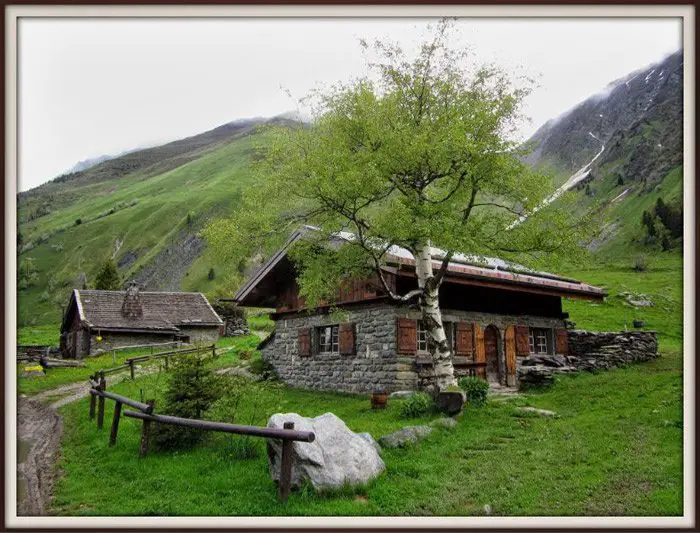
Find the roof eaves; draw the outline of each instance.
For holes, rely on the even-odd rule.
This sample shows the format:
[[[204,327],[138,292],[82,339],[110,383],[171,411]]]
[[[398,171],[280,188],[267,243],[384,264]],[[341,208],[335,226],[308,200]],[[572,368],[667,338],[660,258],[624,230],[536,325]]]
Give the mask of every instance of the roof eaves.
[[[301,237],[305,231],[305,227],[294,232],[285,243],[237,292],[233,299],[234,302],[241,302],[255,287],[275,265],[279,263],[286,254],[291,245]]]
[[[204,295],[202,292],[197,293],[201,296],[208,308],[212,314],[217,320],[219,325],[223,324],[224,323],[220,316],[216,312],[213,308],[208,300]]]
[[[80,298],[80,292],[78,289],[74,289],[74,294],[78,310],[79,316],[81,321],[87,321],[86,318],[83,307],[82,302]]]

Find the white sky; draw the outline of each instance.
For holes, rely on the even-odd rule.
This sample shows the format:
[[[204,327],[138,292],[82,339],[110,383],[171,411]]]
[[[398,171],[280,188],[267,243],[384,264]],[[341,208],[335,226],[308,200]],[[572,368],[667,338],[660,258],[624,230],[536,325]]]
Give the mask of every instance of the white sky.
[[[190,136],[239,118],[277,115],[296,107],[282,88],[288,89],[296,99],[308,94],[309,89],[365,73],[364,61],[357,39],[389,38],[412,50],[428,19],[186,19],[24,19],[19,22],[19,189],[27,190],[55,177],[83,159]],[[549,119],[557,116],[621,76],[652,63],[681,48],[681,19],[460,19],[454,45],[469,44],[478,62],[493,61],[510,70],[519,66],[528,74],[538,76],[539,87],[530,95],[524,112],[533,120],[519,132],[523,140]]]

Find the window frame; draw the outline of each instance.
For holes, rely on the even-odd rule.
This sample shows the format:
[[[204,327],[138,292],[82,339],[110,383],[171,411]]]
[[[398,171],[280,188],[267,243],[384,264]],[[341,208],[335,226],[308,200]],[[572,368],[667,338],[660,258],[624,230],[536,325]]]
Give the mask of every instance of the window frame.
[[[420,354],[428,354],[428,340],[427,331],[421,319],[416,321],[416,352]],[[422,344],[425,348],[420,348]],[[421,335],[423,338],[421,341]]]
[[[339,324],[328,324],[326,325],[318,326],[316,329],[316,338],[318,349],[318,354],[323,354],[334,355],[340,353],[339,336]],[[327,338],[328,330],[330,330],[330,338]]]
[[[537,355],[550,355],[552,346],[550,329],[544,328],[537,328],[531,327],[529,330],[529,335],[528,337],[530,354]],[[544,351],[540,350],[544,346]]]

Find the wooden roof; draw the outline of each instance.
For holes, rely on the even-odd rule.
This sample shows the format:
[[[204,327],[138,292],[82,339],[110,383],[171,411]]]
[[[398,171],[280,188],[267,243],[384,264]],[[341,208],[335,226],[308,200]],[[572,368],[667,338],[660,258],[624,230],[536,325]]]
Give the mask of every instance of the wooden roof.
[[[194,292],[153,292],[139,291],[138,296],[142,309],[142,315],[138,317],[127,317],[122,311],[126,291],[80,290],[75,289],[71,296],[81,320],[94,329],[127,330],[139,330],[159,332],[176,331],[181,327],[202,326],[218,326],[223,323],[202,293]],[[69,313],[73,306],[69,304]]]
[[[489,258],[480,263],[470,262],[466,256],[459,254],[459,260],[450,262],[444,282],[491,287],[515,291],[584,299],[602,300],[606,295],[605,290],[581,282],[577,280],[543,272],[534,271],[518,265],[511,265],[499,259]],[[306,233],[317,229],[309,226],[305,226],[301,229],[294,232],[283,246],[258,270],[241,287],[232,300],[243,306],[256,306],[267,307],[274,306],[279,290],[284,282],[294,275],[293,269],[287,255],[288,249]],[[386,270],[401,276],[415,276],[415,262],[409,251],[394,245],[385,256]],[[439,267],[444,251],[435,249],[433,255],[435,268]],[[352,240],[352,234],[342,232],[337,237],[341,240]]]

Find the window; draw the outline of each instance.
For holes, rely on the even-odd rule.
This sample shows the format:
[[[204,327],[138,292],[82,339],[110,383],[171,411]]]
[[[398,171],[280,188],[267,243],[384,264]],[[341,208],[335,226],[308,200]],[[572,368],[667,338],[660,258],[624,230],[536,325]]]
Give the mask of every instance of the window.
[[[421,320],[417,320],[417,350],[420,352],[428,352],[427,339],[427,332]]]
[[[339,353],[339,339],[338,335],[339,325],[330,325],[318,328],[318,339],[319,353]]]
[[[530,353],[539,354],[549,354],[548,345],[549,345],[548,338],[548,332],[546,329],[536,328],[530,328],[529,339],[529,345]]]

